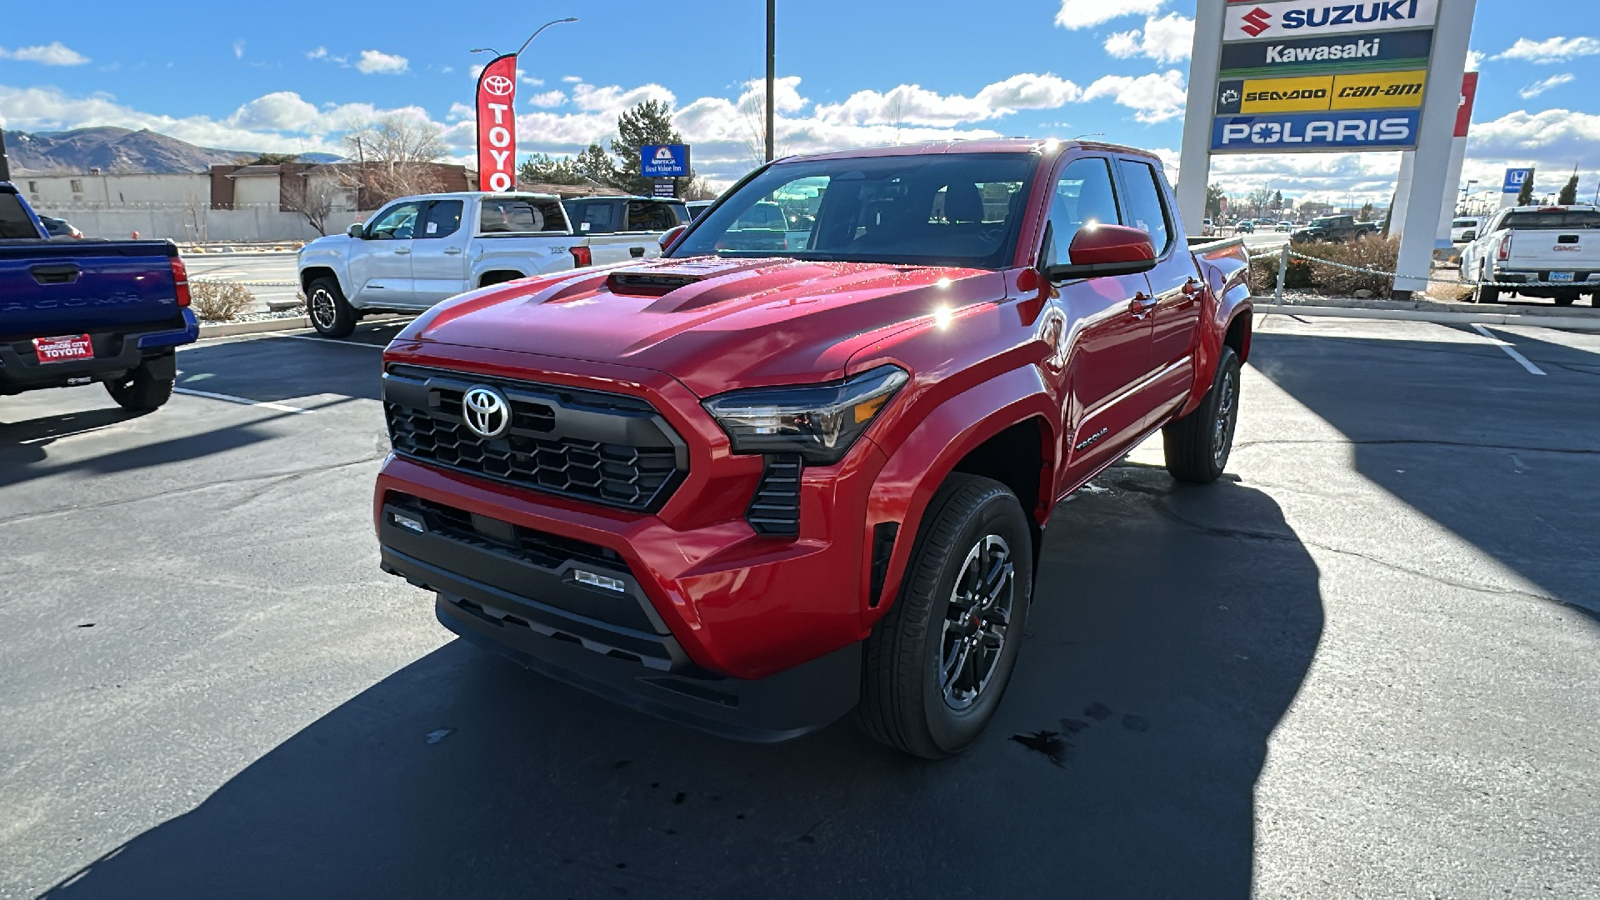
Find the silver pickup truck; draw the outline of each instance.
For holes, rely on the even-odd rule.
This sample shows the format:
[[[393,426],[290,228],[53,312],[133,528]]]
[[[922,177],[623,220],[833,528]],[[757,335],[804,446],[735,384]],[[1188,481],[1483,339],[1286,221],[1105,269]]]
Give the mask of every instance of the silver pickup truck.
[[[1462,249],[1460,274],[1462,283],[1473,289],[1474,302],[1496,302],[1502,292],[1553,299],[1558,306],[1571,305],[1582,294],[1588,294],[1591,304],[1600,305],[1600,208],[1589,205],[1511,207],[1495,213],[1472,242]]]
[[[307,244],[298,255],[298,276],[313,327],[326,337],[348,337],[363,314],[378,312],[418,312],[466,291],[503,282],[577,268],[655,257],[660,254],[659,233],[576,234],[559,198],[549,194],[460,192],[398,198],[381,208],[364,223],[353,224],[347,233],[324,237]]]

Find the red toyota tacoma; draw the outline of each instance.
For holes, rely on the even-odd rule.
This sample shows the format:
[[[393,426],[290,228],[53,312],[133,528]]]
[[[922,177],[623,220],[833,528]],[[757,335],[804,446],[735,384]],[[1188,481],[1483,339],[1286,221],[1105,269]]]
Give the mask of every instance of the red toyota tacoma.
[[[1043,529],[1055,504],[1160,428],[1171,475],[1200,484],[1218,478],[1229,457],[1252,321],[1240,243],[1190,251],[1159,161],[1145,152],[1099,143],[1004,140],[894,147],[783,159],[752,172],[696,221],[667,235],[662,259],[526,279],[465,294],[422,315],[384,353],[383,397],[393,448],[376,483],[375,515],[384,569],[435,593],[443,625],[536,670],[635,708],[736,738],[774,741],[818,728],[851,711],[871,736],[920,757],[947,757],[973,742],[996,710],[1022,645]],[[778,204],[803,231],[744,226],[756,204]]]

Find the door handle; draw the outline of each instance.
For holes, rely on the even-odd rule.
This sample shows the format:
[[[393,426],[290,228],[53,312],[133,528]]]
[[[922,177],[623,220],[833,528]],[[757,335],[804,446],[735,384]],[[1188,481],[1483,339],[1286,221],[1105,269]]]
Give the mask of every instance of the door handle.
[[[1153,310],[1157,303],[1156,299],[1140,293],[1131,300],[1129,310],[1135,319],[1142,320]]]
[[[448,255],[459,255],[464,251],[458,247],[448,247],[443,252]]]
[[[1200,292],[1200,284],[1195,278],[1191,276],[1186,281],[1181,289],[1182,293],[1187,297],[1193,297]]]
[[[398,248],[393,252],[397,255],[409,255],[412,251],[408,248]]]

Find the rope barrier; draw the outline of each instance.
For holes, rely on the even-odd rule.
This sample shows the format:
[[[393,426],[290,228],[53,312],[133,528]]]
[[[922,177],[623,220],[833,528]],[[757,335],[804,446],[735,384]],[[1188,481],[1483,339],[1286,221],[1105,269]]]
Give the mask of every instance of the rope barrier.
[[[1457,279],[1448,279],[1429,276],[1421,279],[1429,283],[1450,284],[1465,288],[1490,287],[1514,290],[1521,288],[1578,288],[1587,286],[1600,291],[1600,282],[1590,281],[1571,281],[1561,282],[1549,281],[1527,282],[1467,281]],[[1252,260],[1290,257],[1343,270],[1389,278],[1394,278],[1396,273],[1337,262],[1312,256],[1291,250],[1286,245],[1280,250],[1247,257]]]

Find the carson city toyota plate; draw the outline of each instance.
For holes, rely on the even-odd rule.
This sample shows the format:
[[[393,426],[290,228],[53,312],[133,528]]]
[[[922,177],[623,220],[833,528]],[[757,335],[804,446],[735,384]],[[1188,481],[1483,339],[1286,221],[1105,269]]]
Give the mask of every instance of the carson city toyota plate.
[[[36,338],[33,342],[37,358],[41,364],[94,358],[94,351],[91,338],[88,334]]]

